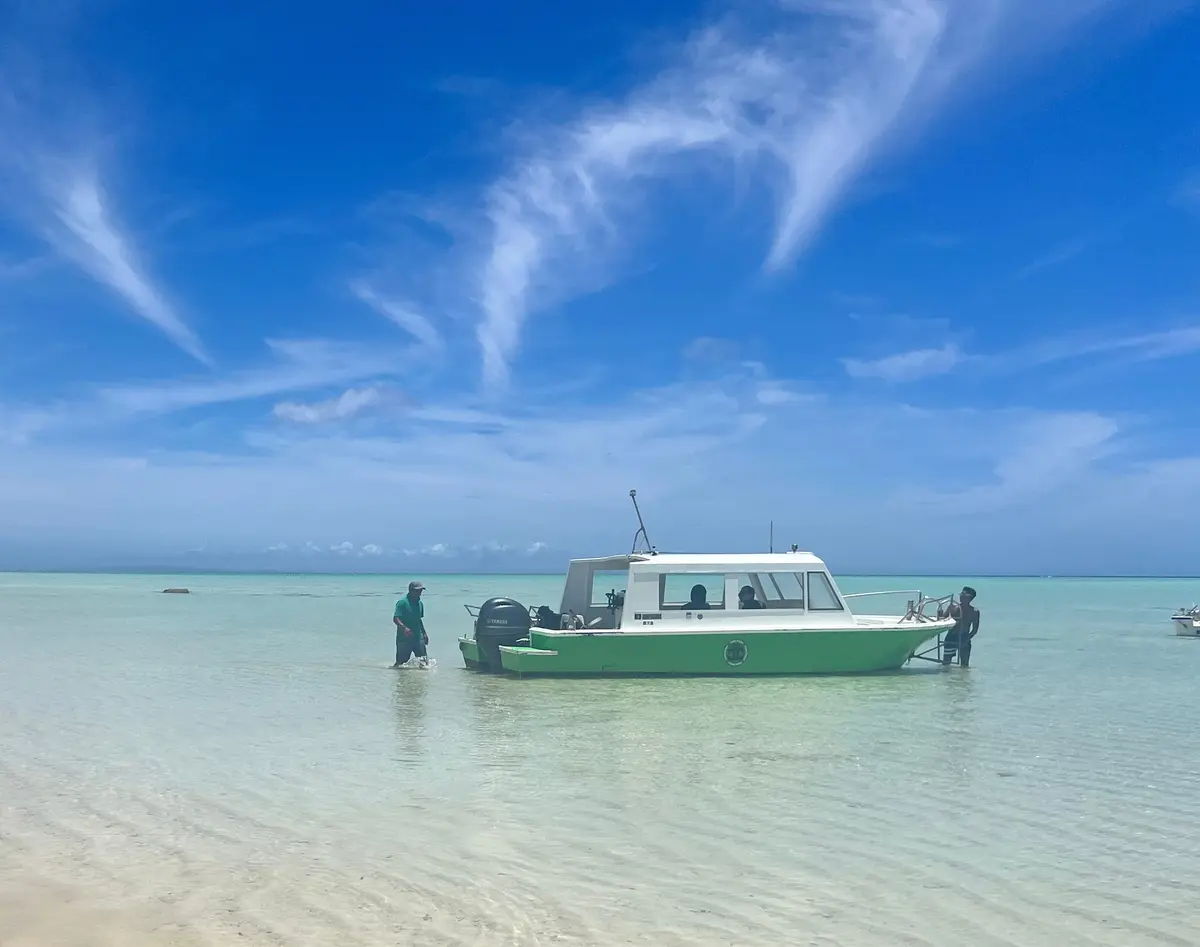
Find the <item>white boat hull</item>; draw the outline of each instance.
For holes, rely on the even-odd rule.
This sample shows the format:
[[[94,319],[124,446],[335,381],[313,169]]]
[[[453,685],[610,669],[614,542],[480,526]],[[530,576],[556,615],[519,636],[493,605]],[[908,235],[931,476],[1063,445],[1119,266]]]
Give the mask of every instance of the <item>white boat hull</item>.
[[[1176,616],[1172,618],[1172,623],[1176,636],[1200,636],[1200,628],[1197,627],[1196,619],[1190,616]]]

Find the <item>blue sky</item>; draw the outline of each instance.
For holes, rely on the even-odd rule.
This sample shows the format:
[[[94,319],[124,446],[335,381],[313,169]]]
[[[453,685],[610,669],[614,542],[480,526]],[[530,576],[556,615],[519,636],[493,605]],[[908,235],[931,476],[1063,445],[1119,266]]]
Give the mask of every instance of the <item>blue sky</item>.
[[[1200,574],[1200,451],[1194,379],[1200,340],[1200,9],[1171,0],[787,0],[440,4],[15,0],[0,16],[0,567],[184,566],[390,570],[557,568],[566,557],[624,550],[635,528],[627,492],[635,487],[660,548],[740,552],[764,547],[772,518],[779,543],[796,541],[844,571]]]

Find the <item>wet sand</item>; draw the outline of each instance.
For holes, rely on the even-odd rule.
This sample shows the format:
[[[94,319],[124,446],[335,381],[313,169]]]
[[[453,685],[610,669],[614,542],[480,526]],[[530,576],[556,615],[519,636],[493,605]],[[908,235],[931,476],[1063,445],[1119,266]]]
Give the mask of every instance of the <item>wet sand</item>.
[[[0,868],[0,944],[4,947],[197,947],[208,942],[187,930],[164,906],[105,907],[85,890],[42,880],[31,880],[25,872],[3,864]]]

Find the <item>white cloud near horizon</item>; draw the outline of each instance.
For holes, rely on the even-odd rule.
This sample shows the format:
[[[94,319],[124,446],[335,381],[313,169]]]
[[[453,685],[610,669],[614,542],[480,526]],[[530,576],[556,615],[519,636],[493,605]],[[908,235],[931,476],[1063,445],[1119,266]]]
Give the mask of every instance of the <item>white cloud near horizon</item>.
[[[1150,462],[1125,435],[1143,422],[1096,412],[940,409],[800,398],[765,405],[757,395],[765,381],[789,384],[746,367],[731,370],[640,392],[606,405],[553,404],[506,415],[505,424],[479,429],[470,413],[428,406],[428,418],[460,418],[461,423],[405,417],[391,430],[367,436],[309,425],[262,431],[239,448],[191,454],[163,449],[117,453],[80,444],[0,446],[0,520],[6,523],[5,548],[70,536],[81,556],[91,539],[108,551],[114,536],[145,555],[204,542],[222,549],[263,550],[269,542],[325,555],[351,537],[398,537],[379,556],[411,554],[453,563],[490,542],[516,556],[561,549],[582,556],[625,548],[633,535],[627,490],[636,487],[659,548],[753,549],[766,523],[839,561],[895,567],[898,551],[932,569],[950,553],[939,532],[961,528],[963,515],[977,518],[966,568],[1004,568],[1003,550],[1023,536],[1048,536],[1040,549],[1069,554],[1074,531],[1100,528],[1087,518],[1119,499],[1125,512],[1105,528],[1133,530],[1119,550],[1163,549],[1141,523],[1162,524],[1169,513],[1140,485],[1166,477],[1166,458]],[[1175,477],[1170,497],[1200,496],[1200,478],[1190,487]],[[356,560],[366,547],[351,543]]]
[[[655,180],[715,167],[710,158],[766,185],[774,194],[773,225],[763,266],[768,273],[787,267],[811,242],[859,174],[888,148],[918,134],[929,120],[998,61],[1007,74],[1036,53],[1062,44],[1073,28],[1129,5],[1127,0],[1063,0],[1050,6],[1030,0],[809,0],[781,3],[774,18],[767,3],[757,11],[772,22],[768,30],[753,32],[730,16],[694,33],[663,69],[619,100],[588,107],[563,124],[522,130],[511,164],[485,191],[487,238],[473,270],[481,316],[477,332],[486,384],[503,387],[529,314],[602,284],[631,238],[628,233]]]

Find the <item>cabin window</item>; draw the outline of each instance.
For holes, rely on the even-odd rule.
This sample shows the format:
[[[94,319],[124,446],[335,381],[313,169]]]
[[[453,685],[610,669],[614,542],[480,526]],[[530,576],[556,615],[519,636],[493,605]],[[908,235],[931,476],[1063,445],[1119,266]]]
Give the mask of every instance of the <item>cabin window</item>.
[[[761,603],[764,609],[804,609],[805,605],[804,578],[803,573],[785,572],[764,572],[751,574],[737,574],[730,577],[734,579],[738,591],[749,585],[755,592],[754,600]],[[739,599],[737,608],[744,607]]]
[[[826,574],[822,572],[808,572],[809,594],[809,609],[824,611],[843,610],[844,608]]]
[[[608,592],[624,593],[626,589],[628,572],[624,571],[597,571],[593,574],[590,606],[596,607],[608,607]]]
[[[665,609],[688,610],[725,609],[724,595],[725,576],[720,574],[672,573],[660,576],[660,608]],[[695,605],[697,597],[701,597],[706,607]]]

